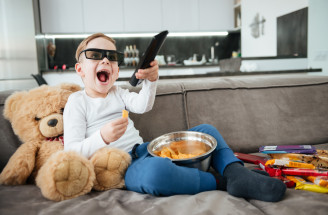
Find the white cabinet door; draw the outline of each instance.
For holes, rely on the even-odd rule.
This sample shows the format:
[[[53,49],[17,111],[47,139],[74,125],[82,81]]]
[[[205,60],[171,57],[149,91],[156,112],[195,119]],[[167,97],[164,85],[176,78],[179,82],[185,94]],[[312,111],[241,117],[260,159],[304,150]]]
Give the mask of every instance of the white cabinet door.
[[[163,13],[163,29],[167,29],[167,30],[176,32],[187,31],[197,31],[199,27],[199,19],[198,4],[198,0],[164,0],[162,1]]]
[[[100,32],[104,33],[119,32],[123,32],[124,30],[123,1],[119,0],[83,0],[83,5],[84,25],[84,29],[86,33],[91,33]]]
[[[125,32],[147,32],[162,31],[162,19],[161,4],[161,0],[124,0],[124,20]]]
[[[83,25],[82,3],[81,0],[39,0],[40,7],[41,25],[41,29],[43,33],[79,33],[84,32]]]
[[[199,30],[204,31],[212,31],[229,30],[233,29],[234,25],[233,24],[233,5],[234,1],[230,0],[199,0]]]

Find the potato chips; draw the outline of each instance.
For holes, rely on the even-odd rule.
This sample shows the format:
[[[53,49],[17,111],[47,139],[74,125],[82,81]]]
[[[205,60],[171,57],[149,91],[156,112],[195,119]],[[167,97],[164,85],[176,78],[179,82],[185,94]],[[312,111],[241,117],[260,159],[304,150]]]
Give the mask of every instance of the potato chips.
[[[127,110],[122,110],[122,116],[123,118],[127,118],[129,113]]]
[[[168,145],[163,147],[159,150],[158,151],[154,151],[155,154],[161,157],[175,159],[183,159],[195,157],[203,154],[209,151],[210,147],[206,144],[200,141],[192,140],[183,140],[179,141],[172,142]]]

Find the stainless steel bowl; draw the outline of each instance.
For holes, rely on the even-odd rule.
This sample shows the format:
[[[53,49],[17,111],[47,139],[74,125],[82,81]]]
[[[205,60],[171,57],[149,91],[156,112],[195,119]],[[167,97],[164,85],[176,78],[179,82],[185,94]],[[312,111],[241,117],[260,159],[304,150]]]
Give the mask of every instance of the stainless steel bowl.
[[[168,146],[171,142],[185,140],[189,140],[200,141],[206,144],[210,147],[209,151],[201,155],[195,157],[183,159],[170,159],[178,165],[195,168],[197,168],[203,171],[207,171],[210,166],[212,152],[213,152],[217,145],[216,139],[210,135],[204,133],[191,131],[180,131],[178,132],[174,132],[163,135],[151,141],[147,147],[148,152],[153,156],[158,157],[154,152],[160,150],[163,146]]]

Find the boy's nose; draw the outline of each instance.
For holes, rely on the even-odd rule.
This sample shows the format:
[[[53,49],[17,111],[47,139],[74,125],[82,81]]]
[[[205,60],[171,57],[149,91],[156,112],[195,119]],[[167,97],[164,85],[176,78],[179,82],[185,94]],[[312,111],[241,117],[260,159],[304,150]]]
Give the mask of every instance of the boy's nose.
[[[105,64],[109,64],[110,62],[107,57],[105,57],[102,59],[102,63]]]

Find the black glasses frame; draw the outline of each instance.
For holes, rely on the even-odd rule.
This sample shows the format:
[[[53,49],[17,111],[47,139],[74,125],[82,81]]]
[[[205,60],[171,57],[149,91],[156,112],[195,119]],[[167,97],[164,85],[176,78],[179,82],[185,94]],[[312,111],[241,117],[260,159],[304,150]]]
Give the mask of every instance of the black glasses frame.
[[[124,54],[120,52],[113,50],[109,50],[93,48],[88,48],[90,49],[86,49],[80,52],[78,58],[79,59],[81,54],[84,52],[87,59],[96,60],[102,60],[105,56],[109,61],[113,61],[118,62],[118,67],[122,62],[123,64],[124,58]],[[87,56],[87,52],[89,51],[93,51],[96,52],[101,53],[101,57],[99,58],[91,58]],[[113,60],[112,56],[116,56],[115,57]]]

